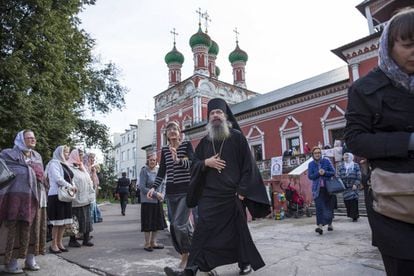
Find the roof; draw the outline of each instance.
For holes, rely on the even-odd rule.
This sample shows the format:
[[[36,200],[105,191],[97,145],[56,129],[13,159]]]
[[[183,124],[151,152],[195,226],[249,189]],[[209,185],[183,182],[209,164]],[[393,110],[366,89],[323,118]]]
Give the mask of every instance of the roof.
[[[324,87],[340,82],[348,80],[349,78],[348,66],[343,66],[338,68],[321,74],[281,88],[255,97],[240,103],[234,104],[231,108],[234,114],[237,115],[249,111],[260,108],[264,106],[309,92]]]
[[[364,1],[356,6],[356,7],[361,13],[365,18],[366,16],[365,11],[365,7],[371,3],[372,2],[376,2],[376,0],[372,1],[373,0],[364,0]]]
[[[364,43],[370,40],[380,36],[382,34],[382,30],[379,31],[374,33],[360,39],[347,44],[332,50],[331,51],[339,57],[346,62],[347,62],[347,58],[343,55],[343,51],[353,47]]]

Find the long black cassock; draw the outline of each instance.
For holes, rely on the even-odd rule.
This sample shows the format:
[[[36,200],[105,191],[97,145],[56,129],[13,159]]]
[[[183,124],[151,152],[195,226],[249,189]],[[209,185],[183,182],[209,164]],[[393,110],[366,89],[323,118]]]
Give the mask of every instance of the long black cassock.
[[[209,271],[218,266],[239,262],[246,264],[251,264],[252,269],[257,270],[265,265],[253,241],[248,228],[246,216],[244,209],[246,205],[253,217],[263,217],[270,213],[270,205],[263,182],[252,156],[246,139],[240,131],[231,129],[231,136],[224,141],[216,141],[214,147],[211,140],[204,136],[195,150],[195,158],[192,168],[192,175],[189,192],[187,198],[187,203],[193,207],[198,204],[198,220],[193,237],[189,257],[188,266],[197,265],[201,271]],[[226,167],[221,171],[204,166],[204,160],[213,156],[215,152],[220,154],[221,159],[226,160]],[[237,197],[236,193],[246,197],[243,202]]]

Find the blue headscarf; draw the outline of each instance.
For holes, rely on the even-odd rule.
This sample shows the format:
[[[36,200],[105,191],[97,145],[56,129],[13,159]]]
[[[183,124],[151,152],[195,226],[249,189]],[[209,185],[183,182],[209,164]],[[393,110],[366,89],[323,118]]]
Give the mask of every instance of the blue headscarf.
[[[16,147],[20,150],[24,152],[29,152],[33,150],[29,149],[25,143],[24,136],[24,132],[27,130],[21,130],[16,136],[14,142],[15,147]]]
[[[380,38],[379,47],[379,57],[378,64],[381,70],[386,74],[388,78],[390,78],[397,87],[401,87],[407,89],[410,93],[414,94],[414,75],[409,75],[401,70],[401,69],[395,62],[390,55],[390,51],[388,43],[389,29],[390,24],[391,26],[392,18],[385,27],[382,34]]]

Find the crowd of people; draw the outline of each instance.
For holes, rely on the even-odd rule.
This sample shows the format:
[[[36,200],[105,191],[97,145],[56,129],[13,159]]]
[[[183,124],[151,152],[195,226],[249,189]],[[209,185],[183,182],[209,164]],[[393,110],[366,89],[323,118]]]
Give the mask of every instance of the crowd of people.
[[[58,146],[55,150],[52,158],[44,168],[43,160],[39,153],[35,151],[36,139],[33,130],[22,130],[16,135],[13,148],[1,150],[0,156],[6,163],[10,170],[15,174],[15,178],[0,190],[0,263],[5,266],[4,271],[11,274],[25,273],[22,269],[36,271],[40,269],[34,256],[46,254],[46,243],[48,224],[52,229],[52,240],[48,249],[49,253],[58,254],[69,251],[63,243],[63,237],[65,230],[71,226],[75,217],[78,223],[83,246],[93,246],[90,235],[94,215],[92,204],[96,202],[96,191],[99,180],[96,175],[97,171],[91,169],[92,164],[82,150],[76,148],[71,151],[69,147],[64,145]],[[59,190],[68,188],[74,195],[70,202],[59,198]],[[71,247],[81,247],[73,232],[67,245]],[[18,259],[25,259],[23,269],[19,266]],[[88,162],[84,164],[84,156]]]
[[[316,233],[323,236],[324,230],[333,231],[335,196],[328,191],[329,180],[337,176],[344,185],[343,196],[348,215],[354,223],[359,219],[358,201],[360,188],[364,189],[369,222],[372,232],[372,243],[381,253],[387,275],[410,275],[414,270],[414,204],[412,186],[414,182],[414,10],[410,8],[394,15],[383,30],[379,44],[379,67],[353,83],[349,90],[345,135],[346,149],[335,143],[334,148],[341,147],[341,152],[334,152],[332,160],[324,156],[322,146],[309,147],[306,142],[304,150],[313,157],[308,166],[308,177],[311,182],[316,211]],[[260,174],[250,152],[249,145],[229,107],[223,99],[215,98],[208,102],[208,115],[207,134],[193,151],[192,143],[183,140],[179,124],[173,121],[169,122],[166,128],[168,144],[161,149],[159,167],[156,154],[150,154],[140,173],[139,184],[141,203],[141,230],[144,234],[144,250],[150,252],[165,246],[157,241],[157,232],[167,228],[162,204],[167,203],[169,227],[173,246],[181,258],[177,267],[164,267],[166,275],[196,275],[199,270],[215,276],[214,267],[238,262],[240,276],[262,268],[265,264],[253,241],[247,224],[246,208],[254,218],[266,217],[270,211],[270,203]],[[24,259],[24,270],[40,270],[35,257],[46,252],[47,223],[52,224],[52,241],[48,251],[57,254],[68,251],[62,241],[65,228],[77,219],[81,236],[70,235],[68,247],[93,246],[90,234],[93,230],[93,223],[103,221],[96,201],[99,181],[93,153],[88,155],[78,148],[72,149],[64,145],[56,147],[51,160],[44,169],[42,157],[35,151],[36,139],[33,130],[23,130],[16,135],[13,148],[1,150],[0,156],[15,174],[15,178],[0,190],[0,256],[6,272],[14,274],[23,272],[16,259]],[[120,197],[121,214],[125,216],[131,182],[124,174],[118,181],[116,192]],[[72,201],[60,199],[60,191],[65,187],[76,193]],[[295,149],[285,152],[285,156],[298,154]]]

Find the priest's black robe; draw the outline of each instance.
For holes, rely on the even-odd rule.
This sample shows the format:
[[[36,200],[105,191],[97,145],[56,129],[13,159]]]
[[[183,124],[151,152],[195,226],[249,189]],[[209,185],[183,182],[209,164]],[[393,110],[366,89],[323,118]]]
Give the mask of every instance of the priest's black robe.
[[[250,205],[257,217],[262,217],[270,213],[270,205],[263,182],[253,159],[246,139],[240,131],[232,129],[230,137],[223,141],[216,141],[213,149],[212,140],[205,137],[201,140],[195,151],[195,159],[193,163],[191,185],[186,202],[192,205],[198,205],[198,220],[193,236],[188,263],[187,267],[198,266],[201,271],[209,271],[218,266],[234,263],[249,264],[255,271],[265,265],[253,241],[249,231],[243,202],[238,198],[237,194],[245,196],[245,201],[251,201]],[[204,166],[204,160],[214,155],[215,149],[226,162],[226,167],[221,171]]]

